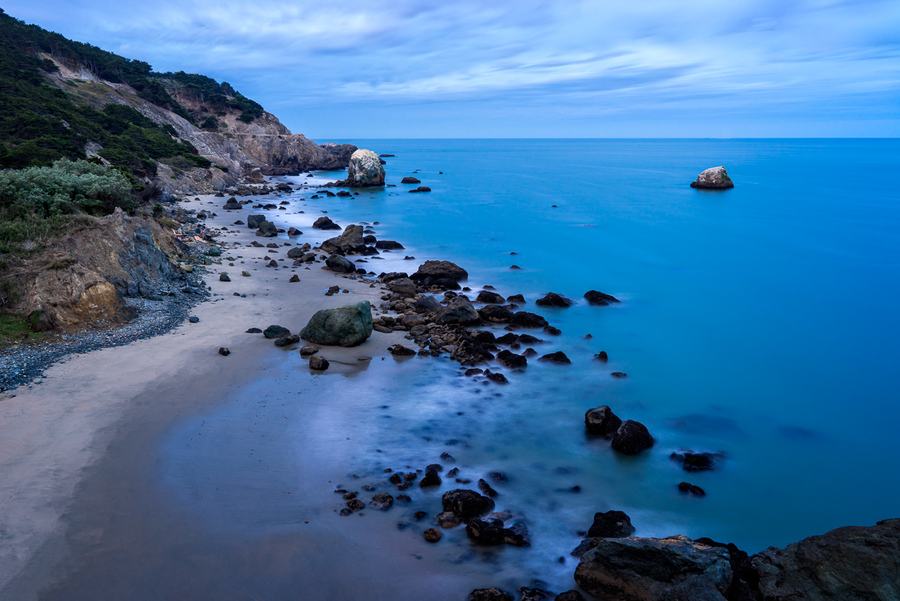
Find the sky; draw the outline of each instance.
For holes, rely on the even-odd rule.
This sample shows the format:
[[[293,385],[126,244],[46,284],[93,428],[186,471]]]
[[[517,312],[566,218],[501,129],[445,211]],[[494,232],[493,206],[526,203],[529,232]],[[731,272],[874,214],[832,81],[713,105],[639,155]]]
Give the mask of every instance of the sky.
[[[136,3],[113,0],[0,0],[0,7],[15,18],[154,66],[154,70],[196,72],[227,82],[280,118],[293,131],[314,139],[417,138],[617,137],[686,138],[781,137],[900,137],[900,0],[558,0],[326,0],[146,0]]]

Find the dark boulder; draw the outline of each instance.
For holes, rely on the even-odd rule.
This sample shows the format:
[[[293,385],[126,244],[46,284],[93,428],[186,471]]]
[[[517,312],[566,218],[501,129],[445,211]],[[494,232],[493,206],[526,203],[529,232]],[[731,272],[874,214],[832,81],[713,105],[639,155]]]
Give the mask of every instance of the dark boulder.
[[[503,591],[493,587],[486,589],[477,589],[472,591],[466,601],[514,601],[513,596]]]
[[[298,335],[294,334],[294,335],[285,336],[280,338],[277,338],[274,342],[275,346],[284,347],[299,343],[300,339]]]
[[[288,236],[293,236],[302,235],[302,231],[301,231],[294,227],[289,227],[287,232]]]
[[[535,305],[546,307],[567,308],[573,305],[574,302],[556,293],[550,292],[543,297],[535,301]]]
[[[539,358],[539,361],[557,364],[571,364],[571,362],[565,353],[561,351],[556,352],[544,355]]]
[[[243,207],[241,204],[236,198],[232,197],[228,199],[223,207],[224,210],[239,210]]]
[[[420,184],[421,182],[420,180],[414,177],[408,176],[407,177],[403,177],[401,181],[402,184]]]
[[[622,420],[612,412],[612,410],[606,404],[589,410],[585,413],[585,425],[588,433],[601,436],[609,436],[615,433],[622,424]]]
[[[671,453],[670,458],[683,464],[682,469],[686,471],[710,471],[715,469],[717,461],[723,458],[724,454],[720,453],[702,452],[695,452],[683,450]]]
[[[299,247],[294,247],[289,249],[287,253],[287,258],[294,259],[299,259],[305,254],[303,250]]]
[[[481,290],[478,294],[476,298],[476,302],[487,304],[501,304],[505,302],[504,298],[500,295],[495,292],[490,291],[486,290]]]
[[[512,319],[513,315],[512,311],[508,308],[502,305],[490,304],[478,309],[478,314],[483,320],[495,323],[507,323]]]
[[[392,356],[398,357],[414,356],[416,353],[416,351],[400,344],[395,344],[388,348],[388,350]]]
[[[415,283],[408,278],[398,278],[387,283],[387,288],[391,291],[405,297],[415,296],[417,291]]]
[[[309,368],[314,370],[321,371],[327,370],[330,364],[327,360],[322,357],[314,355],[309,360]]]
[[[419,186],[418,188],[412,189],[407,192],[411,193],[420,193],[431,192],[431,188],[426,186]]]
[[[504,525],[502,521],[498,519],[489,519],[473,518],[468,523],[466,527],[467,536],[476,543],[484,545],[498,545],[504,543]]]
[[[458,296],[449,302],[445,308],[438,311],[435,316],[434,322],[441,325],[457,324],[462,325],[473,325],[481,323],[481,318],[469,300],[462,296]]]
[[[263,331],[263,335],[268,339],[276,339],[291,335],[291,331],[286,328],[279,325],[270,325]]]
[[[333,222],[330,218],[326,216],[322,216],[315,221],[312,226],[314,229],[327,230],[339,230],[341,229],[339,225]]]
[[[631,420],[626,420],[618,429],[614,435],[611,444],[612,448],[618,452],[629,455],[635,455],[653,446],[654,440],[645,426],[638,422]]]
[[[372,501],[369,504],[369,506],[382,511],[388,510],[394,504],[394,498],[390,494],[382,492],[374,494]]]
[[[275,224],[269,221],[264,221],[260,224],[256,234],[257,236],[270,237],[276,237],[278,234],[278,229]]]
[[[405,248],[398,242],[390,240],[377,240],[375,243],[375,248],[383,250],[400,250]]]
[[[497,353],[496,358],[499,363],[504,366],[510,368],[522,368],[527,366],[527,359],[522,355],[516,354],[504,349]]]
[[[417,283],[426,287],[435,286],[450,289],[458,289],[458,282],[468,278],[468,274],[466,270],[449,261],[425,261],[410,278]]]
[[[442,504],[443,510],[452,512],[465,521],[485,515],[494,509],[495,505],[493,500],[472,490],[462,489],[456,489],[444,493],[442,497]]]
[[[325,240],[321,245],[321,249],[325,252],[330,254],[334,253],[349,254],[362,252],[366,246],[363,240],[363,227],[359,225],[350,225],[346,227],[341,235]]]
[[[326,266],[333,271],[340,273],[353,273],[357,270],[355,264],[345,257],[341,255],[333,254],[326,259]]]
[[[424,295],[415,301],[413,306],[413,310],[420,314],[425,313],[433,313],[441,309],[442,307],[438,301],[432,296]]]
[[[265,215],[249,215],[247,218],[247,225],[249,229],[257,229],[266,220]]]
[[[617,538],[595,539],[596,546],[582,556],[575,573],[575,582],[591,595],[602,598],[648,600],[724,601],[732,583],[733,575],[729,551],[725,548],[709,546],[682,536],[674,536],[662,539],[638,538]]]
[[[442,480],[437,469],[426,469],[425,474],[419,482],[420,487],[430,487],[439,486],[442,484]]]
[[[525,304],[526,302],[522,294],[513,294],[515,295],[508,296],[506,300],[510,303],[519,304]]]
[[[550,324],[542,316],[532,313],[524,311],[520,311],[513,314],[510,320],[511,325],[528,328],[542,328]]]
[[[619,303],[619,300],[612,296],[592,289],[584,294],[584,298],[592,305],[605,306],[614,303]]]
[[[530,545],[530,541],[527,527],[523,523],[518,523],[508,528],[504,529],[504,543],[513,546],[525,547]]]
[[[588,531],[587,536],[595,538],[622,538],[631,536],[635,531],[631,521],[628,515],[621,511],[612,510],[602,513],[595,513],[594,519],[592,524]]]
[[[496,372],[492,372],[489,370],[485,370],[483,375],[489,380],[495,383],[504,385],[508,384],[508,380],[503,373]]]

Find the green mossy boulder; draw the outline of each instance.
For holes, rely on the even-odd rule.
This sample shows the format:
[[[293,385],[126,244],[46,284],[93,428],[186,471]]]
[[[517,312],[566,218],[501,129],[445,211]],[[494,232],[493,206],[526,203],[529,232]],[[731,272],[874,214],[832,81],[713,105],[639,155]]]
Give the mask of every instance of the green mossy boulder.
[[[302,339],[315,344],[337,346],[352,347],[363,343],[371,334],[373,330],[373,323],[370,303],[366,300],[358,303],[333,309],[321,310],[315,313],[306,326],[301,330],[300,335]]]

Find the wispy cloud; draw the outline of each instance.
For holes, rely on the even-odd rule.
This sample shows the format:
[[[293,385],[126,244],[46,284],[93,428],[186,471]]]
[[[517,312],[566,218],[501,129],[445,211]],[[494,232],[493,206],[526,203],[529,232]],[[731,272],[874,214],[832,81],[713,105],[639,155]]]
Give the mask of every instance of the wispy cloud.
[[[5,0],[5,10],[12,15],[134,58],[148,60],[159,70],[189,70],[227,79],[247,94],[287,111],[347,109],[357,103],[387,107],[420,103],[464,103],[475,114],[478,102],[507,102],[519,106],[569,104],[573,114],[591,113],[578,103],[607,102],[595,115],[619,112],[683,110],[686,105],[711,110],[719,105],[754,113],[762,102],[786,106],[821,105],[876,93],[884,104],[900,102],[900,4],[894,0],[843,1],[839,0],[738,0],[726,4],[716,0],[637,0],[629,2],[506,0],[460,0],[437,3],[420,0],[321,1],[147,0],[139,11],[113,0]]]

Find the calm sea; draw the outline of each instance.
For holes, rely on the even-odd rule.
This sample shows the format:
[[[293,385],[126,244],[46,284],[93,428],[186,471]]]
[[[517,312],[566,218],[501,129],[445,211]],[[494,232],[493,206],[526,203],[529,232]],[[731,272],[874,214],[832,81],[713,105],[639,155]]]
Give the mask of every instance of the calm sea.
[[[504,295],[523,293],[532,312],[535,299],[552,290],[579,302],[572,309],[538,310],[563,332],[536,349],[542,354],[562,349],[573,362],[567,367],[532,362],[504,388],[473,381],[447,360],[417,358],[376,364],[358,376],[319,378],[322,394],[333,400],[296,413],[297,422],[317,421],[319,435],[328,437],[328,452],[315,457],[324,474],[346,479],[352,473],[378,479],[383,467],[424,466],[448,451],[469,477],[500,470],[509,476],[497,504],[525,515],[535,544],[530,550],[497,552],[488,559],[497,575],[515,565],[563,590],[575,567],[568,555],[596,511],[622,509],[631,516],[639,536],[710,536],[754,552],[842,526],[900,516],[900,387],[897,376],[900,359],[900,198],[894,178],[900,171],[900,140],[346,140],[361,147],[396,155],[387,159],[388,189],[311,202],[341,224],[375,220],[379,238],[400,240],[408,249],[369,262],[373,271],[413,270],[424,259],[449,259],[468,269],[473,293],[488,283]],[[583,412],[605,403],[621,417],[645,423],[657,446],[636,458],[618,456],[604,443],[584,436]],[[240,506],[278,507],[278,495],[248,491],[226,507],[193,497],[201,514],[225,523],[241,522]],[[686,473],[668,455],[681,449],[725,453],[716,471]],[[696,191],[688,186],[701,170],[724,164],[737,187],[726,191]],[[279,435],[293,446],[298,466],[310,447],[309,431],[295,437],[289,429]],[[589,307],[581,296],[591,288],[617,296],[621,305]],[[288,216],[312,241],[327,236],[308,229],[317,212]],[[168,479],[178,485],[178,465],[198,459],[181,451],[169,458]],[[410,195],[399,179],[414,174],[433,192]],[[705,489],[704,499],[678,493],[677,484],[686,480]],[[414,486],[414,502],[437,512],[439,493],[426,497]],[[381,526],[392,531],[406,516],[400,510]],[[291,178],[303,182],[337,179],[340,174],[317,174],[317,179]],[[235,466],[220,466],[222,479],[235,478]],[[608,365],[592,360],[601,349],[610,354]],[[272,508],[265,527],[280,523]],[[240,418],[221,419],[223,432]],[[176,431],[168,448],[179,447]]]

